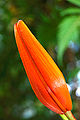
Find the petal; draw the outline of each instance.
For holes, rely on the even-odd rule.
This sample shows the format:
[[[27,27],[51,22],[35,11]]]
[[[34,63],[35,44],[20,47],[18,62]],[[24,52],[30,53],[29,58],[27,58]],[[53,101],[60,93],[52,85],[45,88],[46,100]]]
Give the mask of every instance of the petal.
[[[44,83],[41,81],[44,81],[42,76],[36,65],[33,60],[33,59],[28,50],[24,42],[22,37],[19,33],[18,31],[17,24],[14,26],[15,34],[16,41],[18,48],[19,52],[24,66],[30,82],[33,89],[33,90],[40,101],[47,107],[53,111],[59,113],[59,114],[63,113],[62,111],[56,103],[52,98],[48,92],[47,90],[48,89],[49,89],[47,85],[47,89],[46,89],[44,85],[45,84],[47,83],[42,84]]]
[[[58,100],[66,110],[71,110],[72,106],[72,104],[69,92],[64,78],[61,72],[55,63],[46,51],[42,46],[37,40],[27,27],[23,22],[24,21],[19,21],[17,24],[17,28],[19,32],[19,34],[21,38],[22,40],[23,38],[24,43],[26,46],[32,58],[35,62],[35,63],[41,74],[43,78],[47,85],[54,94]]]

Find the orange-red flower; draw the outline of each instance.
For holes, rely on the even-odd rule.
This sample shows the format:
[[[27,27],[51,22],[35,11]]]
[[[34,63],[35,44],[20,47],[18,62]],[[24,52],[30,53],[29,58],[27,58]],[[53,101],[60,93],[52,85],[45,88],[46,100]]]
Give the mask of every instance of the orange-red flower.
[[[21,19],[14,26],[15,35],[16,41],[20,55],[21,58],[26,72],[33,90],[40,101],[47,107],[53,111],[57,113],[62,114],[66,112],[71,110],[72,106],[72,104],[69,92],[64,78],[62,73],[57,66],[53,60],[42,46],[37,40],[33,34],[32,34],[28,28]]]

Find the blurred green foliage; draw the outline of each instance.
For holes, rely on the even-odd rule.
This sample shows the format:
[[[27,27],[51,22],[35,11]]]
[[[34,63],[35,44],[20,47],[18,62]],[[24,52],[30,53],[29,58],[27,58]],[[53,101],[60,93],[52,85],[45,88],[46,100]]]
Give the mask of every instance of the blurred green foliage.
[[[73,103],[73,107],[72,111],[75,117],[79,120],[80,120],[80,94],[75,91],[80,87],[80,0],[0,0],[0,120],[42,120],[46,119],[47,120],[53,119],[54,120],[61,120],[60,116],[59,116],[42,105],[36,97],[33,92],[27,77],[20,58],[17,48],[14,36],[13,27],[16,22],[20,19],[21,19],[27,24],[30,29],[40,42],[45,48],[52,57],[56,63],[57,63],[64,75],[67,83],[70,85],[71,89],[71,95]]]
[[[80,0],[67,0],[70,2],[80,7]]]

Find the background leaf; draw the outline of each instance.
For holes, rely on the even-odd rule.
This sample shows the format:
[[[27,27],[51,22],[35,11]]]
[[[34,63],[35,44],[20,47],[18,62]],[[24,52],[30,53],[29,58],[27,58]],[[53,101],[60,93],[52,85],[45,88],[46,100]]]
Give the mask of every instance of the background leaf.
[[[74,14],[72,15],[78,14],[79,16],[80,12],[80,8],[68,8],[66,9],[61,12],[62,17],[63,16],[66,15],[71,15]]]
[[[80,0],[66,0],[76,5],[80,6]]]
[[[72,41],[78,41],[79,39],[79,33],[78,28],[80,25],[80,17],[76,16],[69,16],[71,17],[64,18],[60,24],[59,26],[58,33],[58,61],[61,65],[62,63],[62,61],[64,52],[68,46],[71,40]]]

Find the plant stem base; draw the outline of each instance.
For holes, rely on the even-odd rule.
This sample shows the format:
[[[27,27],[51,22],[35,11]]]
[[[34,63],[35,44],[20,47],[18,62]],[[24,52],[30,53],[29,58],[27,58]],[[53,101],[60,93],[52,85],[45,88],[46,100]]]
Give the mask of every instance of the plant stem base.
[[[62,114],[60,114],[61,118],[64,120],[76,120],[76,119],[71,112],[72,111],[67,111],[66,113]]]
[[[76,119],[71,112],[72,111],[67,111],[65,114],[68,119],[71,120],[76,120]]]

